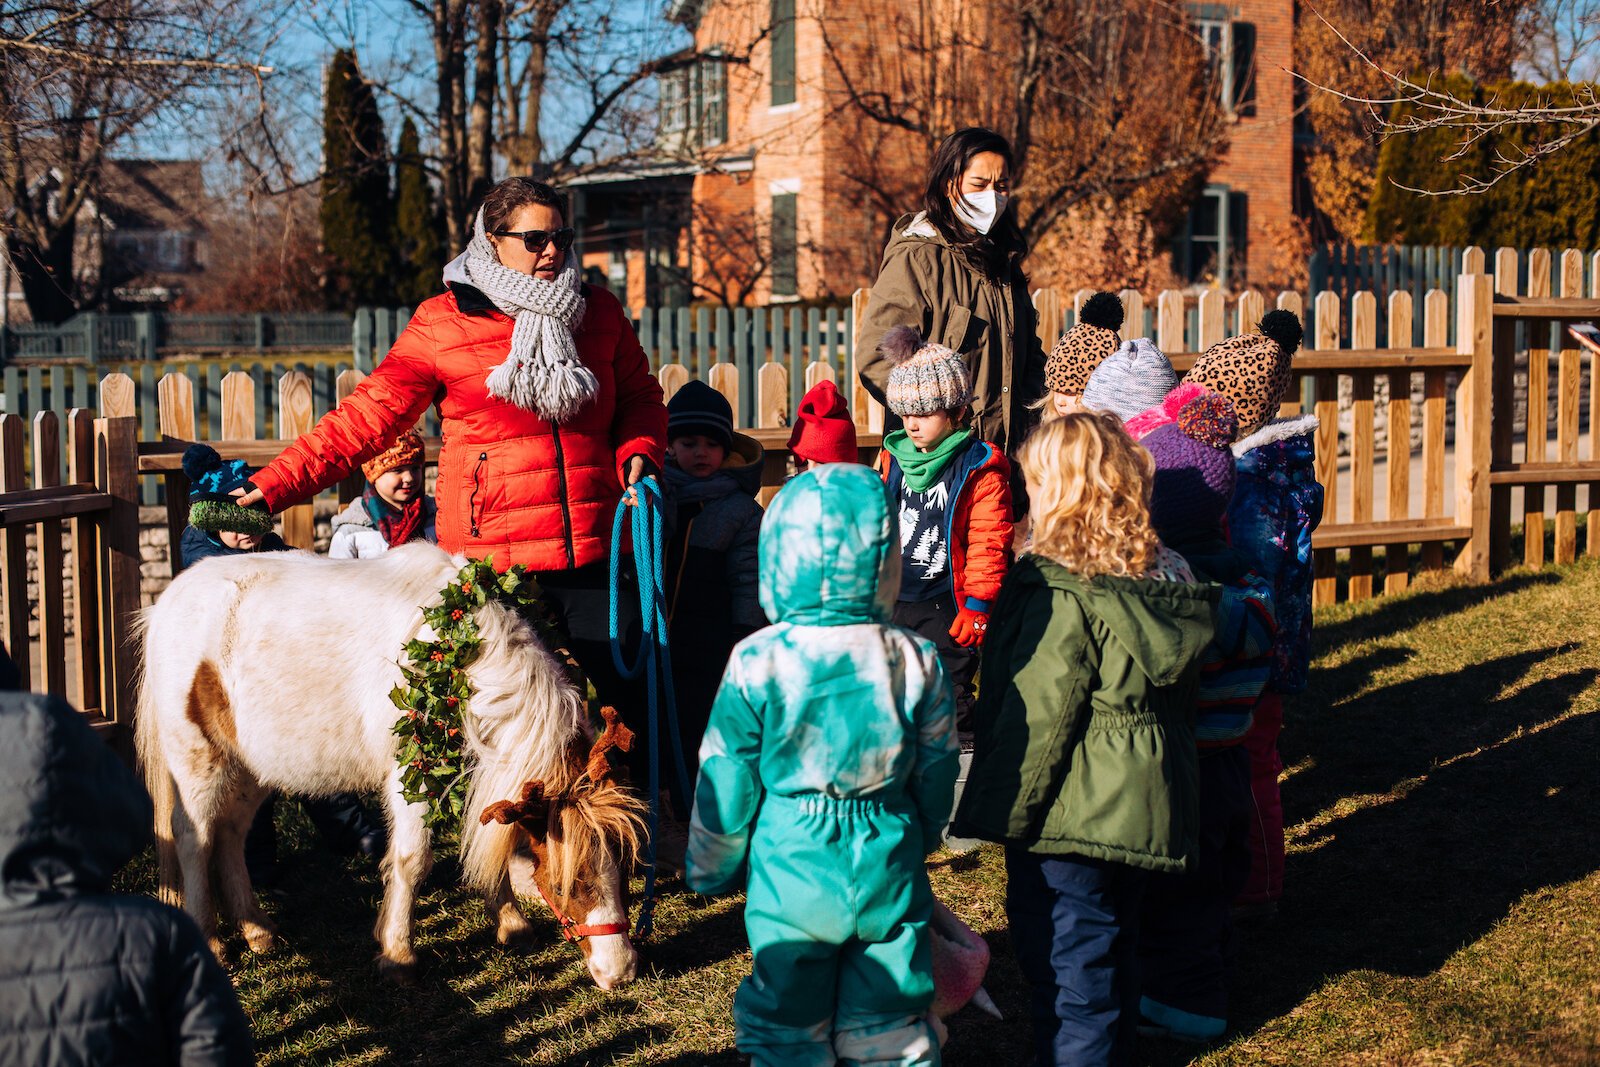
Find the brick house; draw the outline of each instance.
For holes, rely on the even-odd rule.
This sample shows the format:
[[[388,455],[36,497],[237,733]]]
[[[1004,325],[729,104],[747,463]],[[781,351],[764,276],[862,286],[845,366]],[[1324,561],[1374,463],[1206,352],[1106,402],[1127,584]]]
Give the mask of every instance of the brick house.
[[[692,31],[701,62],[660,77],[661,145],[669,155],[693,162],[692,192],[679,255],[693,280],[691,299],[750,304],[839,299],[872,282],[890,225],[900,212],[909,211],[926,161],[923,143],[906,133],[867,121],[841,121],[840,103],[852,90],[909,61],[877,50],[872,39],[887,9],[852,0],[673,0],[668,16]],[[1285,239],[1294,218],[1296,92],[1290,75],[1296,10],[1293,0],[1237,0],[1190,4],[1191,15],[1216,68],[1230,120],[1230,145],[1173,237],[1170,270],[1179,283],[1233,286],[1282,275]],[[1039,261],[1043,251],[1029,260],[1034,275],[1070,285],[1070,267]],[[987,16],[979,5],[953,5],[948,11],[968,25]],[[951,129],[966,122],[952,104]],[[885,198],[884,188],[899,188],[899,196]]]

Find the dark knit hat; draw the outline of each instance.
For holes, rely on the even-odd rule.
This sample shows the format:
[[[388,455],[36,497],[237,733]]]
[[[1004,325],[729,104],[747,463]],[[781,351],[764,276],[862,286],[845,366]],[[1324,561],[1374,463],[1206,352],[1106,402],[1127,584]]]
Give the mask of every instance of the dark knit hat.
[[[1111,292],[1097,292],[1087,299],[1079,313],[1078,322],[1062,335],[1047,361],[1045,369],[1046,386],[1050,392],[1076,396],[1082,394],[1092,373],[1120,344],[1119,331],[1124,321],[1125,311],[1119,297]]]
[[[1219,527],[1231,501],[1235,483],[1235,463],[1231,448],[1237,425],[1230,401],[1220,393],[1208,392],[1188,401],[1178,412],[1177,420],[1153,430],[1141,442],[1155,461],[1151,500],[1151,524],[1166,544],[1181,544]]]
[[[1292,380],[1291,361],[1303,338],[1301,323],[1291,311],[1275,310],[1264,316],[1255,332],[1230,338],[1211,347],[1197,359],[1184,379],[1226,395],[1232,401],[1238,421],[1238,439],[1248,437],[1273,418],[1289,389]]]
[[[207,532],[226,531],[261,536],[271,533],[272,519],[264,504],[241,508],[235,501],[234,491],[248,488],[248,480],[256,472],[241,460],[226,461],[209,445],[198,443],[190,446],[183,455],[182,468],[190,483],[190,524]]]
[[[733,429],[731,405],[724,396],[702,381],[694,378],[679,389],[667,405],[669,418],[668,435],[669,441],[683,436],[702,435],[716,440],[726,449],[732,448]]]
[[[805,394],[800,405],[795,426],[789,440],[789,449],[795,457],[812,463],[859,462],[855,426],[842,395],[832,380],[824,379]]]

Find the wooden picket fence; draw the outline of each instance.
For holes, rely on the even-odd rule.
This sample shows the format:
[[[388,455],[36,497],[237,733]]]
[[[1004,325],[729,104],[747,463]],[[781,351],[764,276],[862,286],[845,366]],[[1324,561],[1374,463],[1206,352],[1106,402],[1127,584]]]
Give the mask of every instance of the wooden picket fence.
[[[3,563],[0,610],[5,643],[28,688],[68,698],[126,752],[134,707],[133,620],[140,606],[140,564],[135,423],[129,418],[96,418],[91,410],[73,409],[63,418],[54,412],[37,412],[29,425],[16,414],[0,414],[0,559]],[[39,633],[37,662],[30,646],[30,618],[36,611]],[[34,566],[30,566],[26,537],[35,535]],[[64,432],[67,445],[64,457],[58,446]]]

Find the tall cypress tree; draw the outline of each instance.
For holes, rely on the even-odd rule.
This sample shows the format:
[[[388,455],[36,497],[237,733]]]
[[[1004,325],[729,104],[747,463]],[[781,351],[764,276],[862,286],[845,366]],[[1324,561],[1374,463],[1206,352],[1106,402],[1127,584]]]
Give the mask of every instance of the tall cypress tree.
[[[331,263],[327,287],[329,307],[348,309],[365,304],[387,305],[393,302],[392,202],[390,198],[387,144],[374,93],[361,74],[354,52],[343,48],[335,53],[326,73],[324,127],[324,172],[320,210],[324,249]]]
[[[446,258],[444,220],[423,163],[417,129],[409,115],[404,121],[395,158],[395,237],[396,269],[394,291],[396,301],[413,306],[441,291],[441,270]]]

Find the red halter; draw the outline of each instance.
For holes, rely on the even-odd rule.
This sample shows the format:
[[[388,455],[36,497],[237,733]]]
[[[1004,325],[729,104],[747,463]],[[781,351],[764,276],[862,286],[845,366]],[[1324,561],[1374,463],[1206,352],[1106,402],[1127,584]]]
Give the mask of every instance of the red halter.
[[[599,924],[580,924],[564,913],[538,883],[536,878],[534,884],[541,898],[557,920],[560,926],[562,937],[569,942],[576,943],[587,937],[625,934],[630,927],[627,921]]]

